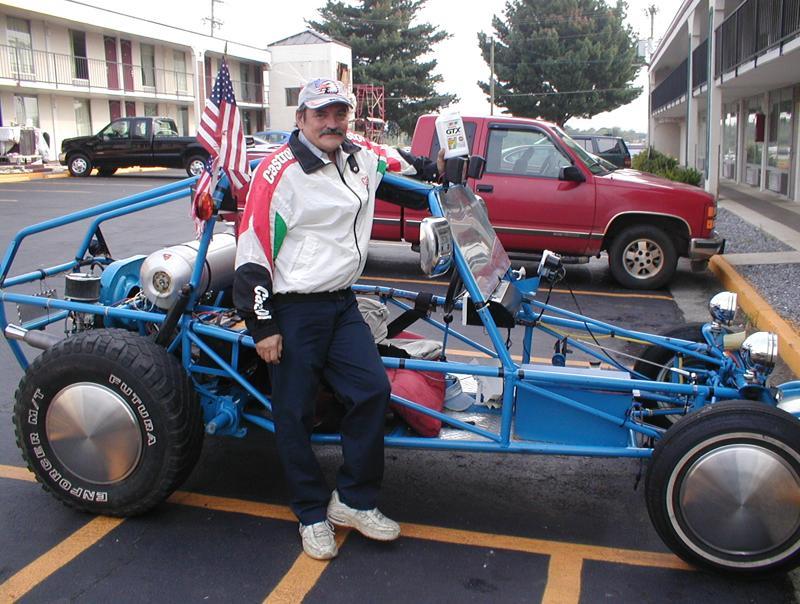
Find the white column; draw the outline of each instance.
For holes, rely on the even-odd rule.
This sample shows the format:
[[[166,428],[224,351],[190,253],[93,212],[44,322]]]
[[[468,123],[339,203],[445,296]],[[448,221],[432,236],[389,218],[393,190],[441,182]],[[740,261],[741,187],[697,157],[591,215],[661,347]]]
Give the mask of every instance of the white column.
[[[709,110],[707,117],[709,128],[709,137],[707,153],[708,169],[708,175],[704,189],[716,197],[718,193],[721,156],[721,135],[722,91],[716,80],[713,60],[708,75],[708,84],[707,89]],[[712,58],[716,56],[715,31],[724,19],[724,0],[709,0],[710,33],[709,38],[709,51]]]
[[[737,155],[737,162],[735,172],[735,179],[737,183],[743,183],[745,176],[746,149],[745,140],[747,112],[747,99],[741,99],[737,104],[737,147],[736,151]]]
[[[205,50],[193,47],[192,52],[194,67],[194,125],[190,122],[189,126],[190,132],[195,131],[199,125],[199,121],[205,105],[206,92],[205,87]]]
[[[793,175],[789,185],[794,187],[794,192],[791,199],[796,202],[800,202],[800,100],[793,105],[793,132],[792,136],[793,142],[791,156],[793,159]]]
[[[764,122],[764,134],[762,144],[761,165],[761,169],[759,189],[763,191],[767,190],[767,157],[769,130],[769,121],[770,117],[769,112],[769,93],[765,92],[761,100],[761,113],[765,115]]]
[[[693,96],[693,89],[692,84],[694,71],[696,67],[693,63],[693,52],[700,43],[701,32],[700,22],[702,7],[691,12],[687,20],[688,40],[687,99],[687,104],[685,150],[685,165],[692,168],[696,168],[699,136],[705,137],[705,132],[698,132],[699,118],[699,102]]]

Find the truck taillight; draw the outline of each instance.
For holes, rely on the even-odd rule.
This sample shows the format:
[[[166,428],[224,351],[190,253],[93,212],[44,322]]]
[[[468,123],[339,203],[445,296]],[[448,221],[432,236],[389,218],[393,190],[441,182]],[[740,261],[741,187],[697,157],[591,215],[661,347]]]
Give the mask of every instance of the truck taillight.
[[[624,167],[626,168],[630,168],[631,166],[631,158],[629,157],[625,157],[624,160]]]
[[[714,228],[715,224],[716,217],[717,211],[716,205],[711,205],[707,207],[707,217],[705,226],[706,230],[710,231]]]

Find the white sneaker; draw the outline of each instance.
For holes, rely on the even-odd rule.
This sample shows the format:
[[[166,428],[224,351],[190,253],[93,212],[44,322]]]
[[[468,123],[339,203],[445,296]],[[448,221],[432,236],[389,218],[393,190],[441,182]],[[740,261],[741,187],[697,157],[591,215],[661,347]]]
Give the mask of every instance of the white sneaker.
[[[338,548],[335,541],[333,526],[327,521],[323,521],[309,525],[300,524],[299,531],[302,538],[303,549],[306,554],[312,558],[319,560],[327,560],[335,557],[338,553]]]
[[[400,533],[400,528],[399,524],[383,515],[377,508],[366,510],[359,510],[352,508],[341,502],[338,495],[338,491],[334,490],[327,510],[328,520],[337,525],[355,528],[363,535],[369,538],[381,541],[391,541],[397,539]]]

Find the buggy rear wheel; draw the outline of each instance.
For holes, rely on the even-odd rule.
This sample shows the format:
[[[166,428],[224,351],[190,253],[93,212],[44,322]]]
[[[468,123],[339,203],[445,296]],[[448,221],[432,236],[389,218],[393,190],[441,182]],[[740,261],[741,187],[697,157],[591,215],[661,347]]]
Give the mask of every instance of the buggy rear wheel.
[[[149,339],[121,329],[100,329],[81,333],[63,340],[37,358],[28,369],[17,390],[14,414],[17,442],[29,467],[44,487],[65,504],[87,512],[116,516],[131,516],[147,511],[168,497],[188,475],[197,460],[202,444],[202,409],[179,362]]]
[[[656,445],[647,475],[645,493],[649,515],[659,535],[675,553],[690,563],[715,570],[743,574],[760,574],[793,568],[800,560],[800,422],[785,412],[765,404],[751,401],[729,401],[707,406],[677,422]]]

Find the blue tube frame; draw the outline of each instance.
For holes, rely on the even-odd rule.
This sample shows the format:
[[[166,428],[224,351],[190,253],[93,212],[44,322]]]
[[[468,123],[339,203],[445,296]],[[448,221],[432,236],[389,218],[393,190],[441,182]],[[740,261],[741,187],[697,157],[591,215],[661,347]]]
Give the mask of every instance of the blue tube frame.
[[[732,371],[733,362],[724,355],[711,333],[705,332],[709,346],[629,330],[526,298],[518,317],[524,327],[523,364],[514,361],[457,244],[454,248],[454,262],[492,344],[492,349],[466,336],[451,326],[426,316],[425,321],[445,335],[450,335],[493,360],[494,365],[478,365],[448,361],[383,358],[385,367],[498,378],[504,381],[499,431],[492,432],[458,420],[446,413],[434,411],[416,402],[393,395],[393,402],[475,435],[476,441],[425,438],[396,431],[386,437],[387,446],[456,450],[598,456],[649,457],[653,449],[636,443],[658,439],[664,431],[643,422],[646,415],[633,400],[633,390],[640,391],[644,398],[672,404],[681,412],[687,400],[698,406],[720,399],[738,398],[739,388],[717,383],[712,387],[699,384],[579,375],[528,367],[535,330],[559,338],[558,328],[629,338],[656,344],[715,367],[722,373]],[[2,302],[15,302],[59,311],[48,317],[29,322],[24,326],[33,330],[63,319],[71,312],[88,313],[136,322],[140,325],[164,323],[165,313],[53,299],[10,292],[6,288],[35,281],[91,263],[106,263],[108,259],[87,257],[92,238],[101,222],[187,197],[194,177],[24,228],[10,242],[0,265],[0,328],[8,325]],[[197,286],[201,279],[203,262],[197,261],[190,282],[193,291],[169,349],[179,353],[189,376],[209,375],[229,379],[268,411],[272,409],[270,398],[257,390],[238,370],[242,348],[255,348],[251,336],[203,322],[201,314],[225,309],[199,304]],[[517,392],[528,392],[555,405],[561,405],[599,421],[613,423],[628,431],[628,446],[527,441],[512,438]],[[27,236],[89,218],[94,218],[75,255],[75,259],[37,271],[9,277],[10,270],[22,242]],[[623,417],[581,403],[552,389],[566,387],[631,394],[631,407]],[[417,292],[386,287],[354,285],[354,292],[374,295],[405,310],[412,308],[405,300],[416,300]],[[427,194],[431,214],[438,217],[444,214],[438,195],[440,189],[386,173],[385,180],[396,187]],[[205,258],[217,218],[208,221],[199,242],[198,260]],[[239,412],[236,418],[274,432],[273,422],[260,416]],[[567,335],[572,346],[602,361],[607,357]],[[224,358],[209,345],[209,339],[231,344],[230,358]],[[23,370],[29,364],[17,341],[7,340]],[[314,434],[313,441],[323,443],[339,442],[339,435]],[[202,365],[191,352],[199,348],[212,365]],[[444,297],[433,296],[438,307],[444,303]],[[219,188],[215,196],[218,203],[221,196]],[[515,279],[510,270],[505,279]]]

